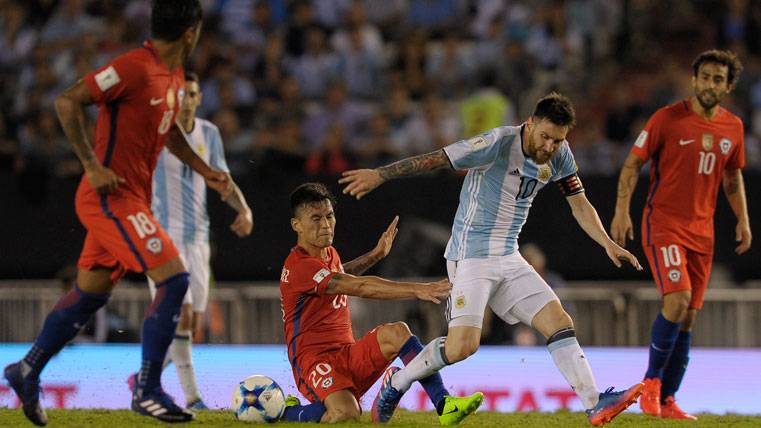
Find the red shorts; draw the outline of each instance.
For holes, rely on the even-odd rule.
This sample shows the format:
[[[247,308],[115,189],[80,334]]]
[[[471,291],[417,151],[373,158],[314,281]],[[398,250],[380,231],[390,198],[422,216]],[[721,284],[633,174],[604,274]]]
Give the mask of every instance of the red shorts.
[[[101,197],[101,204],[77,201],[76,208],[77,215],[87,231],[84,245],[78,263],[78,267],[85,270],[92,270],[99,267],[113,269],[111,279],[115,282],[128,271],[143,272],[158,267],[179,256],[178,250],[160,225],[154,218],[148,205],[132,199],[110,197]]]
[[[300,393],[312,402],[318,401],[322,402],[331,394],[338,391],[348,389],[358,401],[372,386],[381,376],[391,362],[385,358],[381,351],[377,338],[377,328],[368,333],[354,344],[335,349],[318,352],[313,355],[302,356],[299,360],[301,364],[294,367],[294,374]]]
[[[668,245],[657,245],[643,246],[655,281],[662,295],[668,294],[679,291],[691,291],[690,309],[701,309],[703,305],[703,300],[712,266],[713,254],[700,253],[690,250],[679,244],[670,244]]]

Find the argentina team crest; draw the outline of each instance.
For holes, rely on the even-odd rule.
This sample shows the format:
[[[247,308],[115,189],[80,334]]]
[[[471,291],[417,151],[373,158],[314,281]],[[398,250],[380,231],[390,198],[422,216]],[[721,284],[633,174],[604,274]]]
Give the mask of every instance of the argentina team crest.
[[[548,165],[541,165],[538,170],[538,179],[543,182],[547,182],[550,178],[552,174],[551,167]]]
[[[731,150],[732,144],[731,140],[727,138],[722,138],[720,141],[719,146],[720,150],[723,155],[728,155],[729,151]]]
[[[714,140],[713,135],[711,134],[705,133],[707,134],[702,134],[702,146],[705,151],[709,151],[713,148]]]

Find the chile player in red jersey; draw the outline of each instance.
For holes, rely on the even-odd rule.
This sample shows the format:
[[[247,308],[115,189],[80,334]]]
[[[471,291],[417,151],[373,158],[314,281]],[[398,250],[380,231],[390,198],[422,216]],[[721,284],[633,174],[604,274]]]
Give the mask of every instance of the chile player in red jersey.
[[[335,198],[323,184],[307,183],[295,189],[291,196],[292,217],[291,224],[299,239],[285,261],[280,284],[286,343],[295,381],[300,391],[312,404],[302,406],[295,397],[288,397],[284,420],[306,422],[335,422],[358,419],[361,413],[358,401],[385,371],[383,391],[397,367],[387,367],[398,355],[406,365],[419,353],[427,351],[403,322],[380,325],[358,340],[354,340],[347,296],[387,300],[415,298],[438,303],[449,295],[451,284],[446,280],[430,283],[414,283],[396,282],[373,276],[359,276],[389,253],[396,234],[398,217],[394,219],[372,251],[344,265],[332,244],[336,220],[333,209]],[[420,380],[444,423],[455,424],[477,409],[483,399],[481,392],[465,398],[450,397],[440,377],[437,373]],[[378,409],[373,406],[373,421],[385,422],[392,416],[394,408]]]
[[[94,312],[106,303],[116,282],[128,270],[143,272],[158,284],[157,296],[147,311],[143,326],[142,366],[132,400],[132,410],[168,422],[191,421],[195,415],[178,406],[161,388],[160,376],[166,351],[173,338],[182,301],[188,286],[188,274],[174,245],[150,212],[152,174],[159,153],[166,144],[172,152],[205,178],[208,185],[228,197],[231,191],[228,176],[209,168],[190,148],[175,124],[175,116],[180,107],[184,80],[183,65],[196,45],[201,30],[202,10],[198,0],[153,0],[151,26],[152,38],[140,47],[117,57],[107,65],[88,74],[56,99],[55,106],[64,131],[86,171],[76,195],[76,212],[88,232],[78,264],[77,285],[59,301],[49,315],[32,348],[22,360],[5,368],[4,375],[22,402],[25,415],[36,425],[46,425],[47,417],[39,402],[39,375],[51,357],[73,338]],[[94,145],[89,142],[84,121],[84,106],[98,104],[98,112]]]
[[[723,185],[724,192],[737,219],[736,232],[737,254],[743,254],[751,246],[751,235],[742,172],[745,163],[742,121],[718,104],[734,88],[742,70],[741,62],[732,52],[712,50],[701,53],[693,63],[693,96],[659,110],[651,117],[633,147],[621,171],[615,215],[611,227],[611,237],[623,246],[627,238],[633,239],[633,230],[629,212],[630,200],[643,164],[651,159],[650,186],[642,222],[642,243],[656,283],[663,296],[663,307],[653,324],[649,363],[645,379],[645,390],[639,401],[643,412],[655,416],[679,419],[697,419],[678,408],[674,399],[687,367],[692,328],[698,310],[702,307],[704,294],[710,274],[714,244],[714,215],[719,184]]]

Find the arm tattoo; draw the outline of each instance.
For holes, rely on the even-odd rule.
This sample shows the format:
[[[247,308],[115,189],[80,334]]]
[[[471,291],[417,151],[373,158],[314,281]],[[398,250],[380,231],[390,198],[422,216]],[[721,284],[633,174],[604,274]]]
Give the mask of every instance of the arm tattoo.
[[[385,180],[416,175],[420,173],[442,168],[450,165],[448,158],[442,149],[429,153],[404,159],[383,167],[378,168],[379,175]]]
[[[366,271],[380,261],[368,253],[367,253],[343,265],[345,272],[353,275],[358,276],[362,275]]]
[[[639,177],[638,177],[643,163],[638,157],[632,162],[625,162],[623,166],[617,189],[617,198],[628,200],[634,192]]]
[[[724,189],[727,196],[733,195],[737,193],[739,189],[739,181],[737,176],[732,176],[727,178],[727,179],[724,183]]]

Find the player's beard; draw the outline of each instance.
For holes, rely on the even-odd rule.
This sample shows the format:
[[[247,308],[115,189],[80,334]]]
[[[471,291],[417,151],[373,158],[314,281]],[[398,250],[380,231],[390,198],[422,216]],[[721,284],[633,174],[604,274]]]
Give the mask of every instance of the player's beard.
[[[548,163],[551,159],[555,152],[550,153],[544,152],[546,151],[541,151],[535,147],[531,147],[529,155],[534,162],[538,165],[542,165]]]
[[[710,110],[714,108],[721,101],[721,97],[713,91],[709,89],[706,89],[696,94],[696,97],[701,106],[706,110]]]

